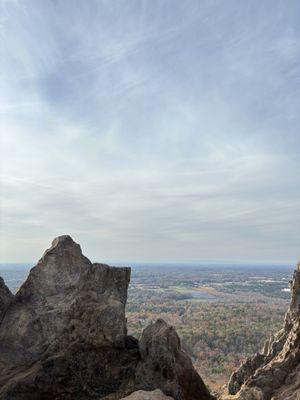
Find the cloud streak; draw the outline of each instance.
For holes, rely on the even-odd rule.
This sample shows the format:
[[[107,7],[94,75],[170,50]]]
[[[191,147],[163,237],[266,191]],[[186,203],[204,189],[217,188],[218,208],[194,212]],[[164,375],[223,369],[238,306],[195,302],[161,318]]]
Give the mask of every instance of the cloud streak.
[[[246,5],[231,0],[223,4],[208,1],[136,1],[128,2],[84,1],[1,1],[0,95],[1,135],[1,261],[34,261],[55,235],[70,233],[95,260],[164,261],[227,260],[295,262],[299,257],[300,227],[300,156],[299,107],[300,31],[298,26],[299,2],[252,2]]]

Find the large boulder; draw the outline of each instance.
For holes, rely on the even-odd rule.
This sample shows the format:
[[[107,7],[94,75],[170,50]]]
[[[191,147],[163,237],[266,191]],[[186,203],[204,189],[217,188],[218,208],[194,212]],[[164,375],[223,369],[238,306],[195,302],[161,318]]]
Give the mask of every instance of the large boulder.
[[[252,400],[298,400],[300,397],[300,263],[298,263],[293,279],[290,283],[291,289],[291,304],[286,314],[283,329],[269,339],[260,353],[249,359],[232,375],[228,385],[228,389],[229,395],[225,395],[223,399]]]
[[[144,330],[140,342],[140,352],[142,360],[137,369],[136,381],[137,387],[141,387],[145,390],[152,390],[156,388],[160,389],[166,394],[177,400],[185,399],[186,400],[207,400],[212,398],[208,390],[202,380],[193,367],[190,357],[182,350],[180,340],[174,328],[170,326],[163,320],[159,319]]]

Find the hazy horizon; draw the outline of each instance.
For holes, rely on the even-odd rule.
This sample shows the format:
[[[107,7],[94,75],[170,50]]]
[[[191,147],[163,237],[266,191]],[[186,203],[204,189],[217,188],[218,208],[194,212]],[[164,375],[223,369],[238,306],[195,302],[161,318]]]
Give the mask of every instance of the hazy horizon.
[[[300,258],[300,84],[300,3],[295,0],[287,2],[276,0],[241,2],[230,0],[225,2],[164,0],[142,1],[73,1],[3,0],[1,4],[0,89],[1,136],[0,165],[1,182],[0,223],[0,263],[39,259],[54,237],[66,233],[70,234],[91,260],[137,260],[141,262],[198,262],[205,260],[257,263],[296,263]]]
[[[117,259],[104,259],[100,257],[92,258],[88,257],[81,245],[82,253],[89,258],[91,262],[96,263],[94,262],[105,263],[114,266],[130,266],[134,267],[139,266],[156,266],[160,265],[165,266],[200,266],[202,267],[206,265],[210,267],[215,266],[237,267],[241,266],[251,267],[249,266],[258,267],[285,267],[292,268],[296,267],[298,261],[288,260],[279,262],[275,260],[256,261],[242,260],[216,259],[180,260],[182,261],[174,260],[158,260],[151,261],[131,260],[127,259],[123,260]],[[8,261],[0,261],[0,267],[4,265],[27,266],[30,268],[36,265],[42,256],[44,249],[34,261],[22,260],[12,262]]]

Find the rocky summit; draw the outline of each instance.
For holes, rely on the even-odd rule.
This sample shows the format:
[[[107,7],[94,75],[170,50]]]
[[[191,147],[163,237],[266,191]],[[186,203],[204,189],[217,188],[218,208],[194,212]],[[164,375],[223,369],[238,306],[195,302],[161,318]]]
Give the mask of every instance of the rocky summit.
[[[83,255],[80,247],[69,235],[57,237],[35,267],[31,269],[28,277],[14,297],[0,278],[0,400],[74,400],[96,399],[117,400],[131,395],[133,399],[151,398],[155,399],[171,397],[176,400],[208,400],[213,398],[192,365],[190,358],[182,351],[179,338],[175,330],[160,319],[145,329],[140,341],[127,335],[125,308],[130,277],[130,268],[117,268],[102,264],[92,263]]]

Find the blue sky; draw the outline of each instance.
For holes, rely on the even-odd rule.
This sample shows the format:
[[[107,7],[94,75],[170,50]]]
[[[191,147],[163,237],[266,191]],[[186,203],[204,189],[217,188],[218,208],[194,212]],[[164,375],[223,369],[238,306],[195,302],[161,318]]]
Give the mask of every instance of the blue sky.
[[[300,89],[300,1],[212,1],[148,1],[1,0],[0,94],[1,132],[1,262],[35,261],[56,235],[70,233],[94,261],[182,261],[211,260],[296,262],[300,255],[300,125],[299,117]]]

